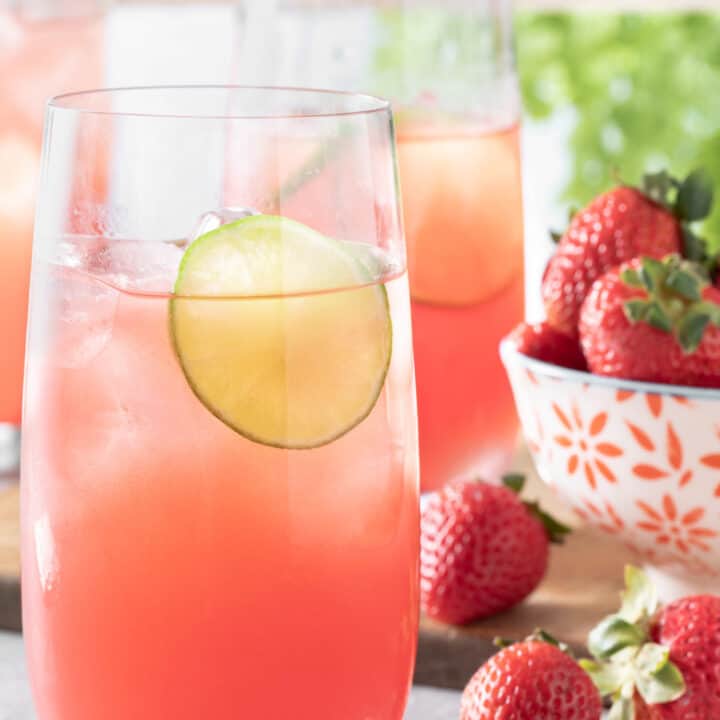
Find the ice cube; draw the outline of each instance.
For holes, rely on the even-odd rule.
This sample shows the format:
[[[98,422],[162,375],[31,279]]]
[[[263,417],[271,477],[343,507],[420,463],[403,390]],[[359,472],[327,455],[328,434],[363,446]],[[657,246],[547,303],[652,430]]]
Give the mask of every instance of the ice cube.
[[[172,291],[184,251],[176,243],[162,242],[110,241],[104,251],[101,259],[104,264],[104,271],[98,274],[115,287],[132,292],[168,293]]]
[[[91,363],[107,345],[111,339],[118,299],[118,291],[99,281],[86,276],[76,275],[71,281],[66,278],[55,277],[55,290],[59,299],[56,331],[55,360],[60,367],[75,369],[84,367]]]
[[[191,241],[224,225],[249,216],[261,214],[252,209],[240,207],[225,207],[204,213],[200,218],[190,238]]]

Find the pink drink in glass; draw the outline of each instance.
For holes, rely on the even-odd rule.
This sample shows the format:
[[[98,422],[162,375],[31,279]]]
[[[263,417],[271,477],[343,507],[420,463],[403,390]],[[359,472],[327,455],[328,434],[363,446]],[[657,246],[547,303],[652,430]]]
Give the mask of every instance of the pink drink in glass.
[[[324,92],[240,88],[150,88],[84,93],[58,98],[51,107],[35,243],[23,428],[22,495],[23,615],[30,677],[39,720],[238,720],[402,720],[410,686],[417,638],[419,537],[417,433],[408,280],[396,187],[390,112],[386,104],[372,98]],[[94,146],[114,167],[106,204],[92,215],[92,182],[97,164]],[[296,184],[297,159],[285,151],[296,146],[307,150],[301,169],[317,182]],[[63,213],[56,209],[61,177],[72,189]],[[203,384],[219,365],[227,369],[213,387]],[[254,234],[242,235],[248,222],[266,223]],[[128,228],[146,228],[140,239],[124,236]],[[205,264],[218,246],[223,262]],[[203,284],[201,290],[181,284],[189,277]],[[228,396],[241,399],[223,416]],[[209,209],[196,200],[210,189]]]
[[[400,119],[398,149],[408,250],[418,397],[422,489],[431,490],[468,473],[492,478],[506,468],[514,448],[517,424],[512,397],[497,351],[499,341],[523,315],[523,230],[518,128],[450,127],[445,131],[436,124],[430,129],[410,123],[404,125]]]

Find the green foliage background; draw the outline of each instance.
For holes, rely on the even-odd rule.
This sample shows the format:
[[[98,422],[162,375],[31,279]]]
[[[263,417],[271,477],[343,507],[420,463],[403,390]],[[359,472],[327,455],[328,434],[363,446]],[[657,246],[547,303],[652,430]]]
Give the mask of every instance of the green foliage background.
[[[668,167],[676,176],[703,165],[720,185],[720,14],[694,13],[611,14],[593,13],[522,13],[517,18],[516,33],[520,75],[526,113],[533,119],[544,119],[562,107],[574,107],[577,120],[571,139],[573,172],[563,198],[569,204],[580,205],[612,184],[615,171],[627,182],[636,182],[644,171]],[[718,191],[715,211],[706,225],[705,234],[715,247],[720,247],[720,195]]]

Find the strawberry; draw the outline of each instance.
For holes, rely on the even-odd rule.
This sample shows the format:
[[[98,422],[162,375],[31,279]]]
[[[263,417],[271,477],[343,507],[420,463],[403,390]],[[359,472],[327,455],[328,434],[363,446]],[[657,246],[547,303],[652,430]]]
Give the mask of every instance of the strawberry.
[[[599,720],[602,712],[601,698],[590,677],[571,656],[555,644],[538,639],[530,639],[505,648],[484,664],[471,679],[464,691],[461,703],[460,720]]]
[[[578,340],[565,333],[554,328],[547,322],[531,324],[523,322],[518,325],[509,336],[519,352],[535,359],[552,364],[576,370],[587,370],[587,365],[579,344]]]
[[[720,388],[720,289],[709,284],[700,266],[670,255],[661,262],[650,258],[636,259],[608,272],[595,283],[582,308],[579,328],[582,347],[592,373],[634,380]]]
[[[542,284],[542,295],[548,321],[551,325],[568,334],[576,337],[580,308],[594,281],[614,266],[641,255],[658,258],[674,252],[698,261],[706,259],[703,243],[690,230],[689,223],[702,219],[709,213],[712,202],[712,189],[704,173],[697,170],[680,183],[663,172],[645,176],[643,190],[626,186],[617,187],[598,197],[573,217],[545,271]]]
[[[654,621],[650,631],[652,641],[669,649],[669,658],[679,670],[685,682],[686,691],[679,699],[669,704],[660,706],[650,706],[650,717],[654,720],[704,720],[708,718],[720,718],[720,597],[708,595],[685,597],[666,607]]]
[[[537,587],[546,572],[550,540],[559,542],[569,530],[541,511],[537,503],[523,503],[518,496],[524,484],[523,476],[514,475],[505,477],[503,487],[482,482],[468,481],[447,487],[430,497],[422,513],[421,532],[421,601],[424,612],[430,617],[446,622],[460,624],[502,611],[520,602]]]
[[[602,693],[612,697],[614,705],[611,717],[632,720],[709,720],[720,717],[720,597],[709,595],[686,597],[659,609],[656,591],[646,576],[637,568],[627,567],[626,572],[626,590],[620,612],[603,620],[590,634],[589,647],[597,661],[580,661]]]

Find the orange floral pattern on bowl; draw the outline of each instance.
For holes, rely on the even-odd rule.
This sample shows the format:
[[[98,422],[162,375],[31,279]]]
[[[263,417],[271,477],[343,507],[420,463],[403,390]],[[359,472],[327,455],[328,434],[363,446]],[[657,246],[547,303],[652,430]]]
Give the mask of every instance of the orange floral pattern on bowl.
[[[502,352],[526,440],[541,478],[554,489],[584,521],[620,538],[651,565],[684,575],[711,577],[720,576],[720,392],[691,390],[614,381],[550,366],[526,358],[505,343]]]

